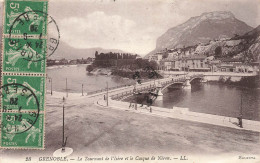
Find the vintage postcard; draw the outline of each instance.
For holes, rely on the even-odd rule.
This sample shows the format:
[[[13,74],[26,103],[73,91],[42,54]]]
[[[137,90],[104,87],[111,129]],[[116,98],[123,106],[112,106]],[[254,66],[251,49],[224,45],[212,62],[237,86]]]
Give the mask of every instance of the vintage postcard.
[[[260,0],[113,0],[0,0],[0,60],[0,163],[49,163],[53,162],[92,163],[114,162],[125,163],[260,163]]]

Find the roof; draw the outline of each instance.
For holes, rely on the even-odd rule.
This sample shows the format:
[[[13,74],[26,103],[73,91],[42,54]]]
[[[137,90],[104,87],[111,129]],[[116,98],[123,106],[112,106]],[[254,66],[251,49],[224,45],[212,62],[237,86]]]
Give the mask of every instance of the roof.
[[[222,65],[219,67],[224,68],[234,68],[236,66],[232,65]]]
[[[233,58],[219,58],[219,60],[221,60],[223,62],[243,62],[241,60]]]
[[[191,70],[209,70],[211,68],[188,68]]]
[[[220,63],[222,61],[218,60],[214,60],[210,61],[210,63]]]
[[[202,55],[195,55],[191,56],[183,57],[183,59],[188,60],[199,60],[207,58],[206,56]]]
[[[252,62],[251,65],[260,65],[260,62]]]

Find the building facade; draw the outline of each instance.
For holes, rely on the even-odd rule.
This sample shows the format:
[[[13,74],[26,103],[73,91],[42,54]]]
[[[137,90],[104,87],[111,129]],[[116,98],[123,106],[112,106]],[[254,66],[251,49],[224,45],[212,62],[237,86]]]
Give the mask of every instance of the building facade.
[[[209,68],[207,57],[203,56],[194,56],[190,57],[186,57],[170,59],[163,59],[160,63],[161,66],[160,66],[162,70],[171,71],[210,71],[210,66]]]
[[[163,53],[161,52],[159,52],[155,54],[149,56],[149,62],[151,61],[155,61],[158,65],[159,64],[163,57]]]

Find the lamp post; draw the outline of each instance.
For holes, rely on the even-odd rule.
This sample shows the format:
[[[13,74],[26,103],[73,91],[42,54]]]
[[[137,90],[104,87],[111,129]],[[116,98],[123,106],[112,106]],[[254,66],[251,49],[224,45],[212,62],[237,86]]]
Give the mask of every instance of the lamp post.
[[[64,117],[64,108],[65,108],[63,104],[63,131],[62,144],[62,152],[65,152],[65,148],[67,140],[67,136],[65,141],[64,137],[64,126],[65,128],[64,123],[65,125],[64,120],[65,122]]]
[[[137,110],[137,96],[136,91],[137,93],[137,87],[136,89],[137,81],[134,86],[134,90],[133,90],[135,98],[135,110]]]
[[[56,150],[53,154],[54,157],[65,157],[71,155],[73,153],[73,149],[68,147],[66,147],[67,140],[67,136],[65,139],[65,107],[63,103],[63,113],[62,128],[62,146],[61,148]]]
[[[242,91],[241,93],[241,97],[240,98],[241,102],[240,107],[240,114],[238,118],[239,122],[239,126],[242,128],[243,128],[242,121],[243,114],[242,111],[242,99],[243,101],[242,96]]]
[[[108,82],[106,82],[107,88],[107,94],[106,92],[107,96],[106,99],[107,105],[108,107]]]
[[[53,78],[49,77],[48,76],[49,82],[51,85],[51,96],[53,94],[52,89],[52,79]]]
[[[68,93],[67,82],[67,77],[66,79],[66,97],[68,97]]]
[[[82,86],[82,96],[84,96],[83,93],[83,83]]]

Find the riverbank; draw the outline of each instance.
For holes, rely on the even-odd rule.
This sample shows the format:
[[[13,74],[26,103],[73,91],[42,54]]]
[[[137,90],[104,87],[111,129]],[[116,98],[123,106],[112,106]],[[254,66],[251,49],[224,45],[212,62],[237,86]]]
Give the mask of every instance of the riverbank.
[[[85,66],[89,65],[91,64],[78,64],[76,65],[59,65],[47,66],[47,70],[50,69],[54,69],[61,68],[59,69],[63,68],[70,67]]]
[[[248,73],[244,73],[228,72],[195,72],[179,71],[160,71],[162,70],[158,71],[160,73],[166,75],[184,75],[188,73],[192,75],[198,74],[202,74],[206,76],[257,76],[257,73],[256,72]]]

